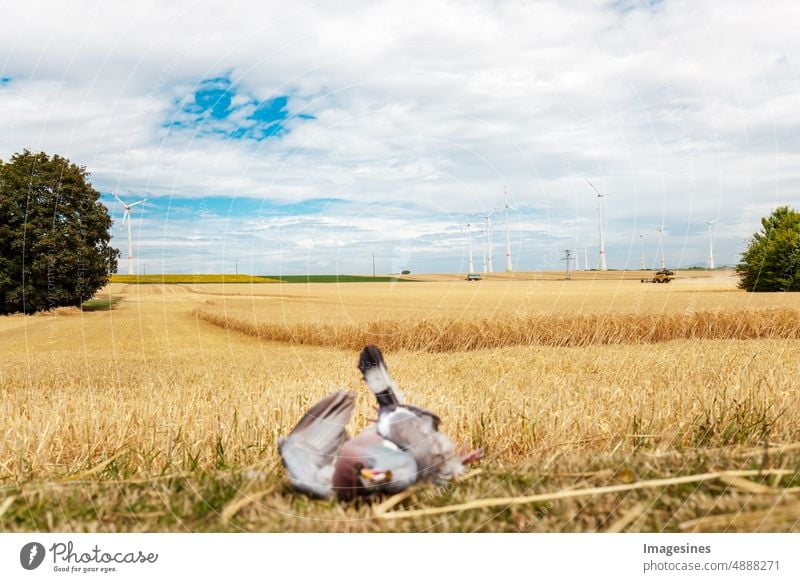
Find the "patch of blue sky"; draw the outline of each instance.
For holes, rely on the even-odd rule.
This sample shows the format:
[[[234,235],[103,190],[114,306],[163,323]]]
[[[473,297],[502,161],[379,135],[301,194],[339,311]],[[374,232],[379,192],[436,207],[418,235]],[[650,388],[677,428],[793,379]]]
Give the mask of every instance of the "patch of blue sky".
[[[0,87],[9,85],[13,79],[9,76],[0,76]]]
[[[646,8],[654,11],[661,8],[665,1],[666,0],[612,0],[608,5],[609,9],[615,12],[623,14],[627,14],[634,11]]]
[[[229,76],[220,76],[202,80],[196,87],[193,94],[187,98],[176,102],[176,108],[162,127],[172,130],[191,129],[199,135],[218,135],[233,139],[247,139],[260,141],[288,133],[287,122],[292,119],[313,120],[314,116],[307,113],[293,113],[290,108],[290,95],[281,95],[265,100],[260,100],[250,95],[231,80]]]
[[[190,113],[195,113],[199,115],[206,115],[214,119],[224,119],[230,114],[232,100],[235,93],[232,89],[232,84],[229,78],[222,77],[207,79],[200,84],[194,95],[194,102],[188,104],[184,110]]]
[[[151,194],[143,210],[152,218],[169,216],[212,215],[223,217],[235,217],[250,218],[284,216],[322,215],[334,211],[338,212],[353,202],[335,198],[316,198],[293,202],[245,197],[211,196],[192,198],[173,198],[159,197],[155,194]],[[101,200],[109,209],[117,208],[121,214],[122,208],[111,193],[102,193]],[[120,197],[127,202],[142,199],[144,195],[131,194]]]

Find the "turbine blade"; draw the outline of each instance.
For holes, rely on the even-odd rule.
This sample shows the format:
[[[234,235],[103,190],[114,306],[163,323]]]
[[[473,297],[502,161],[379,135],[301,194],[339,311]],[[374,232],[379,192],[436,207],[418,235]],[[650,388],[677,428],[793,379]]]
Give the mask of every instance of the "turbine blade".
[[[586,181],[590,186],[597,194],[597,195],[602,197],[603,196],[591,182],[586,177],[585,179]]]
[[[128,205],[128,208],[132,208],[132,207],[145,202],[147,200],[145,199],[138,201]]]

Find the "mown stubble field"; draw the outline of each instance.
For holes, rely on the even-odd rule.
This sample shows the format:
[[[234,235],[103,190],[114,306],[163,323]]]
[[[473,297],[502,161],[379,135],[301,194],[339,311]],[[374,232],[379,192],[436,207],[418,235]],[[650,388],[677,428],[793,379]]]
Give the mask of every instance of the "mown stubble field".
[[[800,531],[800,403],[800,297],[796,294],[747,294],[736,289],[731,273],[687,273],[668,286],[615,278],[563,281],[524,277],[469,283],[444,276],[429,282],[321,284],[160,285],[111,284],[100,295],[123,297],[114,310],[0,318],[3,439],[0,443],[0,524],[5,531],[735,531]],[[309,500],[288,488],[274,445],[313,401],[341,387],[361,393],[352,429],[360,430],[374,412],[355,365],[363,340],[384,346],[390,369],[410,401],[440,413],[444,429],[458,444],[487,447],[487,456],[467,480],[444,488],[420,487],[390,510],[439,508],[490,498],[510,498],[494,505],[435,514],[383,516],[375,505]],[[684,482],[649,484],[652,480],[682,477]],[[536,494],[544,497],[521,504],[519,497]],[[693,482],[688,475],[713,474]]]

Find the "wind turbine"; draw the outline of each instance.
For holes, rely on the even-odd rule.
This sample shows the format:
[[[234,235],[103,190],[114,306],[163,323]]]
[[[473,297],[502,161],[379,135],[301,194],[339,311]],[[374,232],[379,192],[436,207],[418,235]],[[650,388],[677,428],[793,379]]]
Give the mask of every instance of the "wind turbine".
[[[664,234],[665,230],[663,226],[654,229],[660,233],[660,269],[663,270],[665,269],[665,255]]]
[[[598,269],[601,271],[607,271],[605,245],[604,218],[604,207],[603,200],[605,195],[600,193],[590,181],[586,179],[587,182],[596,193],[598,200],[598,217],[599,239],[599,265]]]
[[[588,271],[589,269],[588,256],[588,246],[587,246],[583,248],[584,254],[584,270]]]
[[[466,223],[468,244],[468,273],[474,273],[473,253],[472,244],[472,240],[471,231],[472,223]]]
[[[482,248],[483,252],[482,261],[482,271],[485,275],[488,271],[487,270],[487,231],[484,229],[479,230],[482,238]]]
[[[641,270],[645,270],[645,261],[644,244],[643,239],[644,235],[645,234],[641,233],[639,234],[641,250],[640,263],[640,268]]]
[[[484,216],[486,223],[486,246],[487,262],[488,272],[491,273],[493,272],[493,265],[492,252],[493,248],[492,233],[492,225],[491,216],[497,212],[496,209],[492,209],[488,214]]]
[[[120,226],[122,228],[127,220],[128,242],[128,275],[134,275],[133,262],[132,233],[131,226],[131,209],[136,205],[144,203],[147,199],[140,200],[131,204],[126,204],[115,194],[116,200],[124,207],[124,214]]]
[[[713,253],[713,249],[712,228],[713,224],[717,222],[716,218],[715,220],[709,221],[705,221],[708,227],[709,245],[709,253],[707,263],[707,269],[710,270],[716,269],[715,268]]]
[[[511,253],[510,236],[510,227],[509,210],[517,211],[518,210],[508,203],[508,198],[507,191],[504,190],[504,208],[499,212],[504,212],[506,215],[506,272],[513,272]]]

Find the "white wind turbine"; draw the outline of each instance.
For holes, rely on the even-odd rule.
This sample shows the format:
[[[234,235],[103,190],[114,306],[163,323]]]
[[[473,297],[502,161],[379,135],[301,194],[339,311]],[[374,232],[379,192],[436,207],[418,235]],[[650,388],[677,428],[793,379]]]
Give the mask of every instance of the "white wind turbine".
[[[508,198],[507,191],[504,190],[504,207],[500,212],[504,212],[506,216],[506,272],[513,272],[511,253],[510,236],[510,227],[509,210],[517,211],[518,210],[508,203]]]
[[[120,227],[123,227],[127,220],[128,242],[128,275],[134,275],[133,262],[132,233],[131,226],[131,209],[138,204],[143,204],[147,199],[140,200],[131,204],[126,204],[115,194],[114,196],[124,209],[124,215]]]
[[[607,271],[605,245],[604,219],[605,217],[603,200],[606,196],[600,193],[590,181],[586,179],[591,188],[596,192],[598,200],[598,218],[599,240],[599,265],[598,269],[601,271]]]
[[[665,269],[665,230],[663,226],[654,229],[660,233],[660,269],[663,270]]]
[[[486,226],[486,246],[487,266],[489,274],[493,272],[493,263],[492,254],[493,250],[492,231],[492,225],[491,216],[497,212],[496,209],[492,209],[488,214],[484,215]]]
[[[715,268],[713,253],[713,239],[712,232],[713,224],[717,222],[716,218],[715,220],[705,222],[708,227],[709,245],[709,253],[707,263],[707,269],[710,270],[716,269]]]
[[[482,251],[483,249],[482,258],[482,271],[485,275],[487,272],[487,252],[488,248],[487,239],[487,230],[481,228],[479,231],[481,235],[482,243]]]
[[[472,242],[472,238],[471,229],[473,225],[469,221],[466,225],[467,238],[468,242],[468,273],[474,273],[473,253]]]
[[[641,251],[640,260],[640,268],[641,270],[645,270],[645,260],[644,243],[643,239],[645,234],[641,233],[639,235]]]

